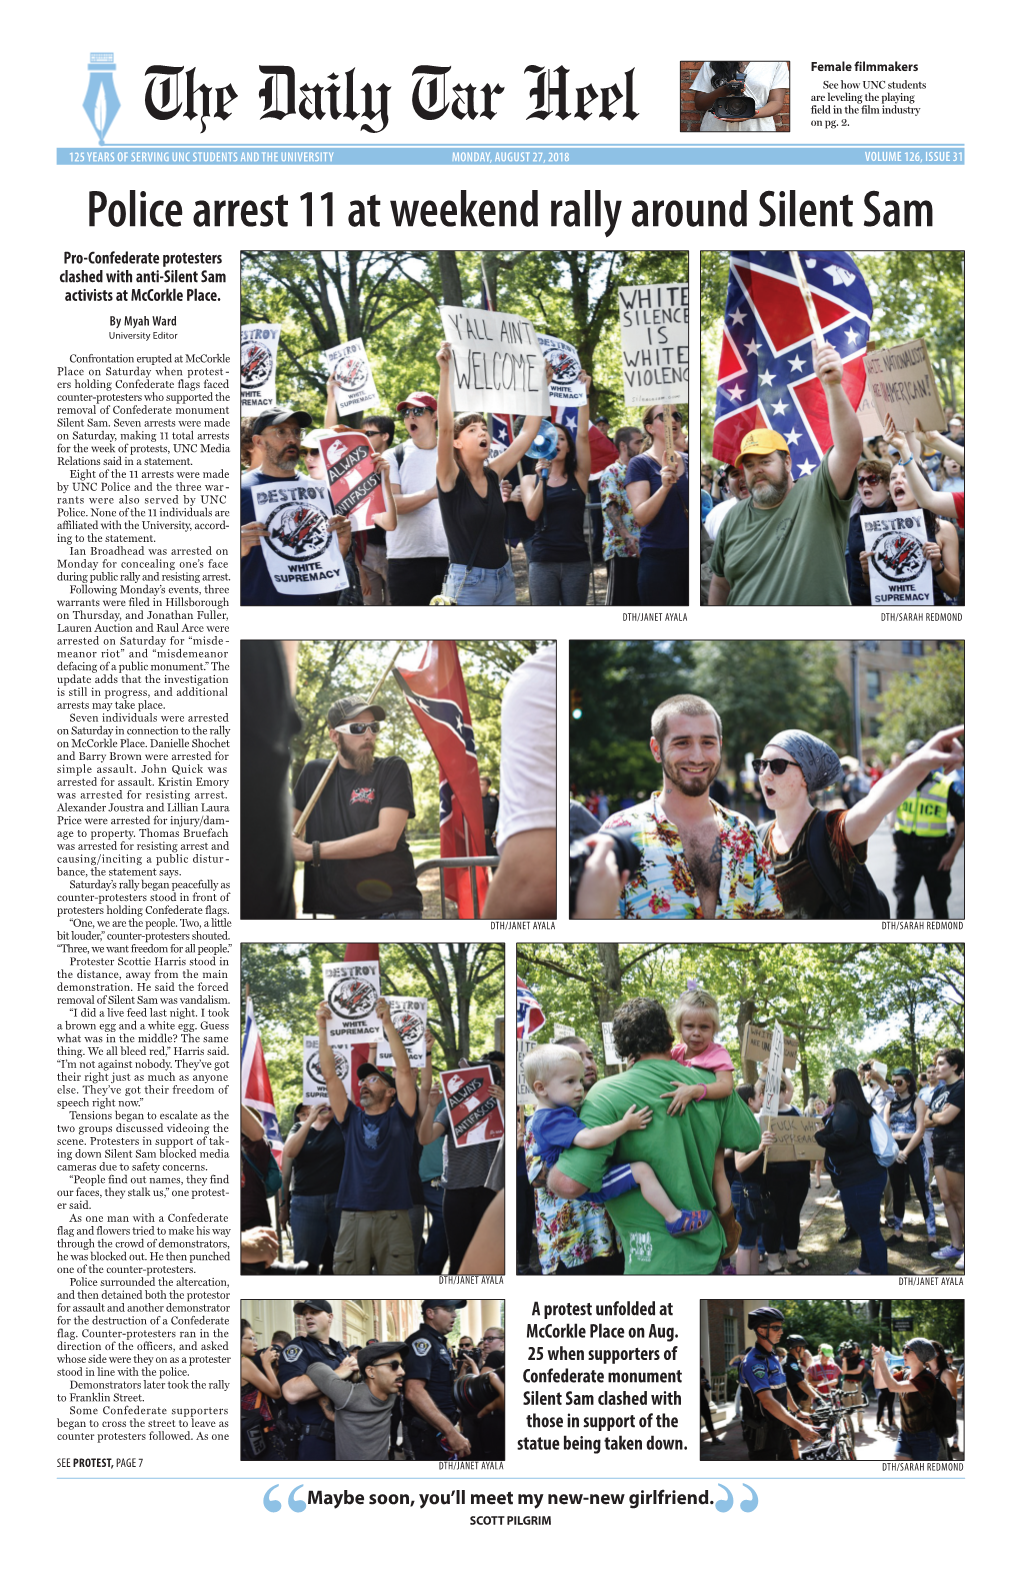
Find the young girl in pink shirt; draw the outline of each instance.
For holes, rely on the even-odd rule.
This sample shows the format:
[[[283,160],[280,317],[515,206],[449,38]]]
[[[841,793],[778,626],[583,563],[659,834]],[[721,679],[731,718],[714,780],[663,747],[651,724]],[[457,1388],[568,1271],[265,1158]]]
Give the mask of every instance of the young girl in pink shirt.
[[[715,1083],[684,1084],[674,1081],[674,1091],[668,1111],[668,1115],[682,1115],[687,1105],[702,1099],[723,1100],[734,1092],[734,1070],[729,1051],[714,1039],[720,1028],[718,1000],[706,991],[690,986],[667,1010],[674,1036],[679,1035],[681,1041],[671,1051],[672,1058],[685,1066],[714,1074]],[[713,1170],[713,1186],[719,1219],[724,1229],[727,1242],[721,1257],[728,1258],[736,1251],[742,1231],[733,1209],[730,1181],[726,1174],[722,1148],[716,1151]]]

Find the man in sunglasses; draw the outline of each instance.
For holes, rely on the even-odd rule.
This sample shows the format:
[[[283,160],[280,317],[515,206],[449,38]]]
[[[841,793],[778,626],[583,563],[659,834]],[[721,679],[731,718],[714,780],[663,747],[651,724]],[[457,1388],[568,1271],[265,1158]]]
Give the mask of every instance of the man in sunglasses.
[[[385,1462],[389,1459],[391,1415],[404,1381],[403,1359],[407,1349],[403,1342],[384,1343],[375,1341],[346,1358],[334,1371],[322,1362],[312,1363],[306,1371],[318,1390],[332,1402],[336,1461]],[[355,1371],[361,1374],[361,1383],[350,1382]]]
[[[328,712],[329,736],[340,758],[305,827],[306,838],[292,840],[295,859],[306,864],[303,907],[305,913],[325,913],[348,919],[421,919],[422,899],[415,880],[413,860],[405,832],[407,820],[416,815],[410,773],[406,762],[398,757],[376,758],[376,736],[387,715],[384,709],[357,695],[336,700]],[[319,758],[305,765],[294,789],[294,819],[296,823],[329,765]]]
[[[890,497],[890,478],[893,465],[887,460],[866,457],[857,465],[857,494],[851,503],[850,521],[846,557],[848,587],[852,604],[870,606],[870,590],[861,565],[861,554],[867,549],[860,517],[897,510]]]

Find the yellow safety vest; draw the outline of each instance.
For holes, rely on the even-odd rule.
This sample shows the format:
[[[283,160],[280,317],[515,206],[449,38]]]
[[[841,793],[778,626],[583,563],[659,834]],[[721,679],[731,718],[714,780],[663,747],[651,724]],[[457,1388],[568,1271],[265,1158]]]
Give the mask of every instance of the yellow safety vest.
[[[943,775],[936,773],[902,802],[897,811],[895,821],[895,831],[913,835],[920,839],[927,838],[941,838],[947,836],[949,811],[948,802],[950,783]]]

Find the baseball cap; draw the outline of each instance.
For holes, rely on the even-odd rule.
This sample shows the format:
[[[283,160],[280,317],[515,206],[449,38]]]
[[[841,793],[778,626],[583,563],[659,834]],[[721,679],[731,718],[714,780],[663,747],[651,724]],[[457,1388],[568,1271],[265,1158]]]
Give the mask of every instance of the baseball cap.
[[[356,1353],[359,1370],[363,1376],[367,1366],[386,1359],[396,1354],[405,1354],[407,1349],[406,1342],[377,1342],[362,1348]]]
[[[783,436],[777,431],[762,428],[748,432],[743,438],[734,466],[739,467],[746,456],[768,455],[773,452],[779,451],[789,454],[789,448]]]
[[[333,1312],[331,1303],[323,1299],[309,1299],[295,1302],[293,1308],[294,1313],[305,1312]]]
[[[276,405],[264,410],[256,419],[252,429],[252,435],[261,434],[267,427],[278,426],[292,419],[296,420],[302,429],[306,429],[312,426],[313,422],[312,417],[304,411],[293,410],[285,406]]]
[[[412,392],[408,397],[397,405],[397,413],[403,413],[411,408],[417,408],[430,410],[434,412],[438,409],[436,400],[432,395],[422,392]]]
[[[359,1065],[356,1071],[359,1082],[371,1076],[380,1076],[389,1087],[396,1088],[394,1077],[384,1069],[372,1063],[366,1062]]]
[[[424,1299],[421,1304],[423,1314],[428,1308],[445,1308],[451,1310],[459,1310],[467,1305],[467,1299]]]
[[[349,697],[337,699],[330,707],[327,717],[329,727],[333,729],[350,719],[356,713],[370,711],[376,720],[381,721],[386,718],[386,710],[378,704],[372,704],[360,695],[356,694]]]

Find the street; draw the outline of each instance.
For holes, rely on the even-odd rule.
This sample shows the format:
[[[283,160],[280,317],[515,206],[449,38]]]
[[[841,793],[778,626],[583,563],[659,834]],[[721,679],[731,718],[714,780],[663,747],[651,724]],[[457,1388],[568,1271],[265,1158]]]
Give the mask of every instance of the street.
[[[896,858],[892,832],[884,823],[869,842],[867,865],[877,885],[889,898],[891,913],[895,917],[895,901],[893,897]],[[952,873],[952,887],[949,899],[949,916],[953,919],[962,919],[964,915],[964,880],[966,850],[964,846],[955,861]],[[927,889],[922,881],[916,896],[916,919],[930,919],[932,914]]]
[[[725,1441],[722,1446],[714,1446],[710,1443],[707,1432],[702,1428],[700,1439],[700,1456],[702,1460],[720,1464],[729,1461],[750,1462],[742,1436],[740,1422],[732,1418],[733,1404],[731,1400],[727,1405],[725,1417],[714,1420],[716,1434]],[[888,1461],[894,1458],[898,1433],[877,1430],[875,1424],[876,1403],[873,1396],[870,1403],[863,1411],[864,1432],[857,1431],[855,1416],[854,1430],[855,1450],[859,1461]],[[961,1416],[958,1425],[957,1441],[960,1447],[960,1453],[951,1452],[951,1460],[964,1460],[964,1422]]]

